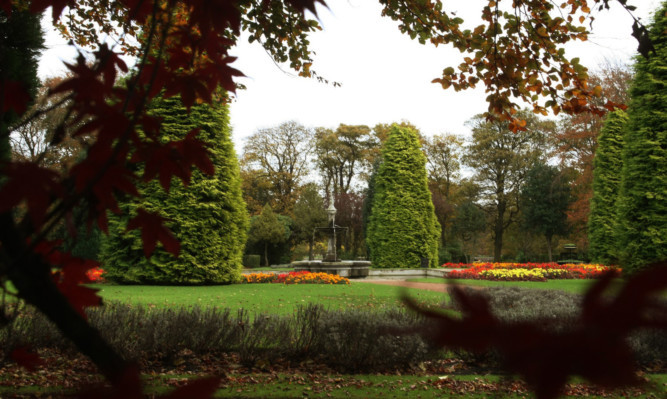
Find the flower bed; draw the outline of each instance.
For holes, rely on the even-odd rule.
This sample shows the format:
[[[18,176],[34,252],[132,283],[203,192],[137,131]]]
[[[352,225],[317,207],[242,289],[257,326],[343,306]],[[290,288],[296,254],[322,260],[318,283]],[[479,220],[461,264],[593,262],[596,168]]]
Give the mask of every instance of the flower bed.
[[[105,281],[103,277],[104,270],[100,267],[95,267],[97,268],[90,269],[86,271],[86,275],[90,281],[91,282],[96,283],[100,283]]]
[[[243,275],[243,279],[242,283],[271,283],[294,284],[350,284],[349,279],[340,276],[327,273],[313,273],[306,271],[301,271],[297,272],[294,272],[278,274],[268,273],[255,273]]]
[[[597,278],[612,269],[616,274],[620,275],[621,269],[607,266],[592,264],[566,264],[560,265],[556,263],[477,263],[470,265],[464,264],[465,270],[454,270],[449,273],[448,278],[467,279],[478,279],[498,281],[546,281],[549,279],[590,279]],[[444,264],[448,267],[455,267],[450,264]]]

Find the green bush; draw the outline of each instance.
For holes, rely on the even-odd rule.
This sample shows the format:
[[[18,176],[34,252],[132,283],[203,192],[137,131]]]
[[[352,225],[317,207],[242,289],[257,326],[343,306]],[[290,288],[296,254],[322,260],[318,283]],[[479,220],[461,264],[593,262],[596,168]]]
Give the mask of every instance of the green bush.
[[[243,266],[247,268],[258,268],[260,265],[261,257],[260,255],[256,255],[252,254],[254,255],[244,255],[243,258]]]

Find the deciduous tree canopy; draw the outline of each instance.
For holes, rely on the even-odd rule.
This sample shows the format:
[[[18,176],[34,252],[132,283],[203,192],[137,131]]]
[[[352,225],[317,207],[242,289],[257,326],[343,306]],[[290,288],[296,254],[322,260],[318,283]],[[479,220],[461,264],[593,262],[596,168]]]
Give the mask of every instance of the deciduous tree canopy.
[[[493,228],[494,248],[494,261],[500,262],[502,253],[503,235],[508,226],[517,221],[519,206],[518,200],[521,187],[528,171],[540,160],[545,157],[546,132],[553,129],[553,124],[549,122],[542,122],[533,114],[523,110],[519,117],[527,121],[526,130],[511,134],[508,122],[487,122],[481,115],[474,118],[470,123],[473,131],[472,142],[468,147],[463,161],[475,170],[475,179],[482,189],[487,212],[491,215]]]

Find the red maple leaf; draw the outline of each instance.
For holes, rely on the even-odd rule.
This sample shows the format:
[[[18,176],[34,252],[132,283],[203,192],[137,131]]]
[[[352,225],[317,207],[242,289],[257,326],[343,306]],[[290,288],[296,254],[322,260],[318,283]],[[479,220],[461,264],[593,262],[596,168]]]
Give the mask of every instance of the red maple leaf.
[[[68,300],[73,308],[83,317],[86,318],[84,310],[87,307],[100,305],[102,299],[97,294],[97,289],[90,288],[80,285],[92,282],[88,274],[89,270],[100,267],[97,261],[75,257],[67,252],[60,251],[58,247],[62,244],[62,240],[50,241],[44,240],[35,245],[34,252],[38,254],[50,265],[55,269],[52,273],[52,278],[58,289]]]
[[[208,151],[203,142],[197,139],[197,136],[199,129],[192,129],[181,142],[182,153],[185,161],[190,165],[197,166],[204,174],[213,175],[215,172],[215,167],[210,159]]]
[[[203,36],[206,37],[210,31],[217,32],[224,32],[227,28],[231,28],[235,34],[240,34],[241,18],[241,14],[237,2],[233,2],[228,0],[206,0],[198,2],[192,9],[190,17],[190,24],[198,26]]]
[[[20,82],[10,81],[4,81],[4,88],[3,93],[4,93],[2,112],[5,113],[12,110],[18,115],[22,115],[24,113],[31,98],[26,86]]]
[[[6,17],[10,17],[12,12],[12,0],[0,0],[0,9],[8,16]]]
[[[25,346],[20,346],[13,349],[10,354],[10,358],[30,372],[36,371],[38,367],[45,363],[38,354],[32,351],[29,347]]]
[[[25,200],[28,207],[28,211],[34,226],[39,226],[42,222],[47,211],[54,198],[61,197],[63,193],[63,189],[59,180],[59,175],[55,172],[51,170],[40,166],[32,162],[14,162],[6,164],[2,171],[7,179],[6,183],[0,189],[0,212],[5,212],[11,210]]]
[[[144,255],[149,258],[155,248],[158,241],[161,242],[165,250],[178,257],[180,249],[180,244],[173,234],[164,224],[166,219],[155,213],[148,212],[141,208],[137,210],[137,215],[128,222],[126,230],[141,229],[141,236],[143,244]]]
[[[180,74],[178,75],[174,75],[171,80],[166,83],[164,97],[167,98],[179,94],[181,95],[181,101],[188,111],[197,99],[202,100],[207,103],[211,101],[211,91],[198,75],[188,74]]]
[[[207,398],[211,398],[218,388],[221,379],[217,377],[207,377],[190,382],[186,385],[178,388],[163,398],[166,399],[186,399],[197,398],[202,399]]]
[[[152,13],[155,1],[145,0],[118,0],[120,3],[125,5],[128,9],[128,14],[127,12],[128,19],[137,21],[141,22],[145,20]]]
[[[111,51],[106,44],[102,44],[96,53],[96,57],[100,62],[100,66],[99,68],[102,74],[104,83],[108,88],[112,88],[116,80],[117,70],[124,72],[128,72],[128,68],[125,62],[120,58],[120,54]]]

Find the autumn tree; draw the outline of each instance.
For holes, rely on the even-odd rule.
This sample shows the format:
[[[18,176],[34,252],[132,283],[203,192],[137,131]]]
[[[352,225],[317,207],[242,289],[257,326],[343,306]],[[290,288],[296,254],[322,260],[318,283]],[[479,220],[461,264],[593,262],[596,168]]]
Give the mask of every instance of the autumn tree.
[[[574,200],[571,205],[568,216],[568,222],[572,228],[571,236],[578,241],[581,248],[586,248],[587,228],[589,224],[590,204],[593,191],[592,183],[593,179],[593,164],[599,137],[605,116],[589,113],[582,113],[573,115],[563,115],[558,122],[558,128],[553,138],[555,149],[555,153],[562,162],[576,172],[573,187]],[[631,68],[625,64],[607,62],[599,67],[589,78],[591,84],[601,87],[601,96],[590,100],[600,107],[608,101],[625,106],[628,102],[629,85],[633,74]]]
[[[49,78],[42,82],[37,92],[35,102],[23,117],[27,122],[19,125],[11,139],[13,157],[18,160],[32,161],[44,166],[59,170],[65,170],[73,165],[79,158],[83,156],[82,152],[86,145],[94,139],[91,135],[80,135],[74,138],[72,133],[76,131],[76,127],[83,123],[69,111],[70,104],[65,94],[53,95],[49,92],[71,76],[66,75]],[[65,130],[56,130],[64,124],[67,117],[71,126]]]
[[[426,160],[415,131],[394,125],[390,131],[389,135],[382,148],[382,160],[375,179],[372,209],[366,237],[373,265],[380,268],[419,267],[423,258],[428,259],[430,267],[438,266],[438,246],[440,227],[437,221],[427,184],[425,164]]]
[[[314,150],[315,154],[313,161],[320,172],[326,191],[335,195],[348,193],[355,178],[363,174],[370,166],[369,162],[372,157],[372,150],[378,145],[371,134],[371,129],[363,125],[354,126],[341,124],[335,131],[330,129],[322,128],[316,129]]]
[[[601,106],[590,101],[600,95],[601,87],[589,84],[587,70],[576,58],[569,59],[562,46],[573,40],[586,41],[588,36],[586,21],[593,18],[588,2],[572,1],[564,2],[560,5],[554,2],[540,1],[528,3],[514,1],[507,9],[500,7],[501,1],[490,1],[483,7],[482,16],[483,23],[471,29],[463,29],[463,20],[436,0],[429,0],[417,2],[404,2],[393,0],[379,0],[383,6],[383,14],[399,22],[399,29],[424,45],[428,41],[435,46],[448,43],[467,55],[459,66],[443,68],[442,76],[433,80],[445,89],[452,88],[457,91],[473,88],[482,83],[487,88],[488,118],[509,121],[508,129],[512,131],[520,130],[525,127],[526,120],[515,114],[520,105],[512,99],[517,98],[530,104],[534,112],[546,115],[548,111],[571,113],[591,112],[600,115],[614,107],[614,103],[606,103]],[[652,47],[645,28],[636,18],[632,34],[640,41],[639,51],[646,56]],[[598,0],[594,2],[600,10],[609,7],[609,0]],[[618,2],[629,11],[635,9],[624,0]]]
[[[519,214],[519,200],[520,190],[528,171],[545,156],[545,141],[546,133],[553,129],[553,123],[540,120],[531,113],[524,111],[518,116],[527,121],[525,130],[512,134],[508,122],[487,121],[481,116],[477,116],[468,122],[472,129],[472,140],[465,150],[464,163],[475,170],[475,178],[483,190],[485,209],[490,216],[494,243],[494,262],[501,261],[504,231],[512,224],[516,222]]]
[[[265,261],[265,266],[269,267],[269,246],[282,243],[288,240],[290,234],[289,230],[273,211],[268,204],[264,206],[261,214],[251,218],[250,229],[248,236],[249,243],[258,244],[262,247]]]
[[[282,213],[291,213],[298,194],[298,189],[309,172],[309,164],[312,147],[312,130],[293,121],[289,121],[275,127],[260,129],[247,138],[243,151],[242,164],[246,175],[252,173],[255,178],[270,182],[270,195],[275,212]]]
[[[635,76],[631,86],[627,127],[624,131],[623,140],[621,183],[618,202],[618,245],[621,250],[621,264],[628,273],[636,273],[652,261],[667,259],[667,195],[664,190],[667,185],[667,119],[664,112],[667,107],[667,35],[667,2],[663,2],[660,8],[655,12],[650,29],[650,34],[656,53],[648,59],[637,57],[634,67]]]
[[[477,249],[480,236],[486,229],[486,214],[479,205],[470,200],[467,200],[457,206],[455,212],[452,229],[452,234],[461,241],[464,255],[467,263],[471,263]]]
[[[423,146],[427,160],[427,168],[429,175],[429,186],[430,186],[437,217],[442,229],[441,234],[442,246],[446,246],[447,227],[449,226],[454,210],[452,198],[452,190],[455,183],[460,177],[460,170],[463,145],[463,139],[458,136],[450,134],[444,134],[442,135],[436,135],[430,138],[425,138]]]
[[[365,247],[363,223],[363,209],[365,197],[362,193],[348,192],[346,193],[340,193],[334,197],[334,205],[337,210],[336,217],[336,224],[346,228],[346,234],[337,240],[337,245],[344,248],[348,256],[353,259],[365,252]]]
[[[592,261],[603,264],[617,264],[620,247],[617,241],[618,227],[617,202],[621,182],[623,139],[623,131],[627,124],[627,114],[620,110],[608,114],[605,120],[604,125],[597,139],[598,143],[594,160],[593,179],[593,195],[590,206],[590,213],[588,229],[589,253]]]
[[[530,231],[543,235],[546,240],[549,263],[553,261],[552,253],[553,247],[553,236],[564,235],[568,232],[567,215],[567,210],[571,201],[570,184],[565,175],[554,166],[541,163],[537,163],[527,172],[524,184],[521,189],[520,203],[523,227]]]
[[[315,242],[314,231],[316,227],[322,227],[326,225],[327,219],[327,215],[325,210],[324,201],[316,184],[312,183],[306,185],[302,188],[301,193],[294,206],[294,216],[295,232],[301,241],[307,241],[309,246],[309,260],[313,260],[313,247]]]

